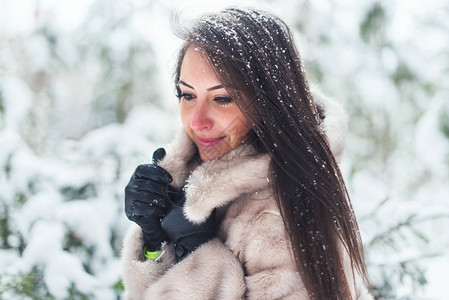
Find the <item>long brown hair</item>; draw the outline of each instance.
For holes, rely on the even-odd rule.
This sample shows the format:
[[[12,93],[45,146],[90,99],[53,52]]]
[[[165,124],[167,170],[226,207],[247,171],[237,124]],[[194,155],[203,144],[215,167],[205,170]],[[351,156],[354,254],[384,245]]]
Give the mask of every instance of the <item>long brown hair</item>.
[[[289,29],[283,21],[272,15],[258,10],[230,8],[219,13],[206,15],[197,20],[190,28],[178,32],[186,42],[180,52],[175,77],[175,84],[179,81],[182,60],[188,47],[192,46],[200,48],[204,52],[217,76],[226,87],[233,87],[229,91],[251,125],[252,144],[261,152],[270,154],[271,159],[270,174],[274,187],[274,194],[289,236],[298,271],[311,299],[351,299],[348,277],[344,270],[345,263],[343,253],[347,252],[353,271],[358,271],[367,282],[367,276],[362,244],[357,224],[340,170],[330,149],[325,135],[319,127],[320,118],[306,79],[304,70]]]

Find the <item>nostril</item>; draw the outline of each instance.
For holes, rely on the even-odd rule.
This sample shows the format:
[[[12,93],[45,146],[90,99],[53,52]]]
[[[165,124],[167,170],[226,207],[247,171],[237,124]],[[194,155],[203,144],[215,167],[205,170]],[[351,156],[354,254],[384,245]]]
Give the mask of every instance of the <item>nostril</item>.
[[[201,115],[196,115],[192,118],[191,123],[191,128],[197,131],[203,130],[206,129],[210,129],[212,126],[212,122],[207,116]]]

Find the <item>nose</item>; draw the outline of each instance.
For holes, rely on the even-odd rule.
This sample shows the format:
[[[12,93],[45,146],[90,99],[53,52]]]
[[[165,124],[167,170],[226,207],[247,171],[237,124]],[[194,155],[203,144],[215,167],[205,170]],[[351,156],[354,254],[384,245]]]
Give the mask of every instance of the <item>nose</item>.
[[[191,128],[195,131],[199,131],[211,129],[213,125],[213,121],[210,110],[207,104],[208,103],[198,103],[195,108],[193,114],[190,125],[191,125]]]

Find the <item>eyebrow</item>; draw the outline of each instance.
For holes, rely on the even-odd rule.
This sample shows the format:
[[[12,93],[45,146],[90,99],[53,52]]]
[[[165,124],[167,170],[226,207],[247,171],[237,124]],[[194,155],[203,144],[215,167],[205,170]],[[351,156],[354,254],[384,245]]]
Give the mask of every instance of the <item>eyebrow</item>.
[[[222,85],[218,85],[208,88],[207,91],[217,90],[218,89],[225,88],[224,85],[220,84]],[[181,80],[177,83],[180,84],[181,84],[187,87],[194,89],[194,87]]]

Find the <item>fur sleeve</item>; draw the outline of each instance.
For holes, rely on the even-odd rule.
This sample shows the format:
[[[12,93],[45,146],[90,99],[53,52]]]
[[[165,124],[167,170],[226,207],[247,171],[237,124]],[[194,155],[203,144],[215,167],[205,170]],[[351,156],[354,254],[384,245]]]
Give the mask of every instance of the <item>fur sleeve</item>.
[[[123,281],[125,288],[124,298],[129,300],[158,299],[243,299],[245,288],[243,270],[239,260],[223,244],[219,239],[214,239],[203,245],[187,256],[184,260],[177,264],[173,264],[173,250],[171,246],[167,247],[168,251],[162,258],[162,262],[144,261],[141,254],[142,240],[140,227],[133,225],[126,235],[124,242],[125,243],[122,255],[123,273]]]
[[[294,259],[288,243],[283,229],[284,227],[281,216],[270,212],[263,212],[248,229],[245,235],[246,240],[241,259],[243,260],[247,271],[247,276],[245,277],[247,288],[247,299],[277,299],[291,296],[297,299],[307,299],[307,293],[300,277],[296,271]]]
[[[245,278],[247,287],[247,299],[309,299],[308,294],[296,269],[295,262],[288,238],[283,229],[284,227],[281,216],[270,212],[265,212],[260,215],[252,226],[249,226],[249,230],[246,234],[246,243],[242,259],[245,263],[247,274]],[[355,272],[356,280],[354,285],[352,273],[350,270],[346,270],[350,288],[354,299],[361,300],[372,300],[372,297],[361,281],[361,278]],[[350,262],[346,267],[351,268]]]
[[[226,248],[222,242],[216,238],[201,246],[179,263],[175,265],[169,270],[154,284],[147,289],[144,299],[243,299],[245,290],[243,270],[240,263],[230,250]]]
[[[142,232],[140,228],[133,223],[125,236],[122,257],[123,282],[125,289],[125,293],[124,298],[130,300],[143,299],[143,295],[146,289],[164,274],[169,267],[173,264],[174,258],[173,251],[168,247],[160,262],[156,263],[150,260],[144,260],[142,252]]]

